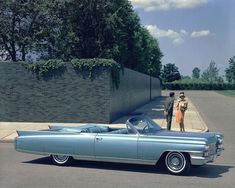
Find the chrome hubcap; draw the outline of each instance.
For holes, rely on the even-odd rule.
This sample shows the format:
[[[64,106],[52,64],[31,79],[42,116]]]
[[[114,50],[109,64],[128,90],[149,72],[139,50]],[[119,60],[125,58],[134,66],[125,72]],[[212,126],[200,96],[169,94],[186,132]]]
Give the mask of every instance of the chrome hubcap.
[[[59,164],[62,164],[67,162],[69,158],[69,156],[63,155],[53,155],[53,159]]]
[[[171,172],[175,173],[179,173],[184,170],[184,169],[186,165],[186,160],[183,154],[179,152],[171,152],[167,154],[165,161],[167,167]]]
[[[172,160],[172,164],[175,166],[178,166],[180,164],[180,160],[178,158],[174,157]]]

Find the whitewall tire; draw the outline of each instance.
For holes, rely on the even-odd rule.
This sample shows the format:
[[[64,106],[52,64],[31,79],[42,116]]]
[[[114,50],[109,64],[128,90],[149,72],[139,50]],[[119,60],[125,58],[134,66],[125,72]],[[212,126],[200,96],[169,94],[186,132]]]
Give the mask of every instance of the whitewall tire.
[[[72,158],[70,156],[62,155],[51,155],[51,158],[54,164],[62,166],[67,165],[71,162]]]
[[[168,152],[165,158],[165,165],[168,171],[172,174],[174,174],[178,175],[187,173],[191,166],[190,161],[186,155],[180,152]]]

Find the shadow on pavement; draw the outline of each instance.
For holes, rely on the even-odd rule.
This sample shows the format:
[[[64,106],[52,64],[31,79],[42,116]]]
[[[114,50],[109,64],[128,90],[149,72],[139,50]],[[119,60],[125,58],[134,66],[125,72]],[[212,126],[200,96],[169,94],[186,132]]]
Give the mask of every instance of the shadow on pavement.
[[[200,167],[193,168],[192,166],[192,168],[188,175],[188,176],[192,176],[204,178],[217,178],[222,177],[223,174],[227,172],[232,168],[234,168],[234,166],[220,165],[215,165],[210,164]]]
[[[105,170],[126,171],[132,172],[149,173],[168,175],[169,174],[166,169],[163,168],[162,165],[152,166],[147,165],[127,164],[118,163],[104,162],[86,161],[78,160],[74,160],[71,165],[66,167],[75,168],[73,167],[82,168],[101,169]],[[186,176],[206,178],[217,178],[222,177],[222,175],[230,170],[230,168],[234,168],[234,166],[216,165],[204,165],[206,166],[198,167],[192,167],[188,174],[184,176]],[[44,158],[39,158],[34,160],[22,162],[28,164],[49,165],[53,165],[51,161],[50,157],[42,157]]]
[[[118,163],[105,162],[87,161],[77,160],[73,160],[73,162],[68,166],[65,167],[69,167],[87,168],[96,169],[112,170],[121,171],[139,172],[144,173],[160,173],[165,174],[167,173],[164,169],[160,168],[156,168],[155,166],[143,165],[130,164]],[[42,157],[44,158],[40,158],[33,160],[29,161],[25,161],[22,163],[31,164],[45,165],[49,165],[56,166],[54,165],[53,165],[51,160],[50,157]]]
[[[152,102],[148,104],[147,103],[149,110],[150,111],[147,111],[146,115],[147,115],[152,119],[165,119],[164,112],[163,114],[164,110],[164,103],[167,97],[165,96],[162,96],[158,97]]]

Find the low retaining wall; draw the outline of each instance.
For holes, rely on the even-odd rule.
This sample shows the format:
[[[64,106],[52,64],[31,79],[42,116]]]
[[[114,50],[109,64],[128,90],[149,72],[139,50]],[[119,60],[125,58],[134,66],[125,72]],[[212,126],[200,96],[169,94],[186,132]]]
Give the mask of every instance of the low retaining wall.
[[[71,64],[67,64],[67,71],[60,77],[51,79],[47,81],[43,80],[38,80],[32,73],[27,71],[20,63],[4,63],[0,63],[0,121],[5,122],[7,121],[12,122],[72,122],[85,122],[108,123],[125,114],[130,112],[139,106],[149,101],[151,96],[153,98],[159,96],[161,93],[159,80],[155,78],[151,78],[152,87],[150,95],[150,77],[146,75],[127,69],[120,73],[120,84],[117,90],[113,85],[110,70],[106,69],[97,77],[93,80],[84,77],[80,74],[76,73]]]

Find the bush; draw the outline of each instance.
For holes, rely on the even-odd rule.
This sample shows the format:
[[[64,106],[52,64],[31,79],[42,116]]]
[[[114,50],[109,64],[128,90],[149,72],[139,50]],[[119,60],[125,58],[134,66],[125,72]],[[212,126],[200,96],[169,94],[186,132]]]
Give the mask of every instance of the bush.
[[[59,77],[63,75],[66,70],[67,70],[66,65],[62,60],[55,59],[51,59],[51,60],[44,61],[40,61],[35,63],[30,63],[22,62],[22,63],[24,66],[25,67],[34,74],[35,74],[38,79],[44,78],[42,79],[47,80],[48,80],[54,77]]]
[[[110,69],[111,71],[112,80],[117,89],[118,88],[120,81],[120,65],[116,62],[114,60],[106,59],[73,59],[71,62],[75,70],[79,73],[83,73],[84,76],[88,76],[90,79],[94,79],[95,77],[99,75],[99,73],[103,71],[105,69]]]
[[[163,89],[174,90],[234,90],[235,88],[235,84],[223,83],[167,83],[163,84]]]

